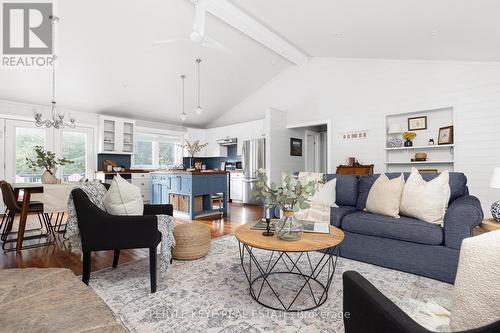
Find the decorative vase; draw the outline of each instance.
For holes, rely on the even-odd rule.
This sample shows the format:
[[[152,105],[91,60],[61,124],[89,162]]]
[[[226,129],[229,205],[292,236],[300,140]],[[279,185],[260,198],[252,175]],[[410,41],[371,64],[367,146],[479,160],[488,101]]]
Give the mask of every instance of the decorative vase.
[[[283,216],[278,222],[276,226],[276,234],[279,239],[287,241],[296,241],[300,239],[303,233],[303,226],[302,222],[297,219],[293,211],[284,211]]]
[[[493,203],[491,207],[491,213],[493,218],[498,222],[500,222],[500,201],[497,201]]]
[[[55,177],[56,168],[55,170],[55,168],[50,171],[46,170],[44,171],[42,175],[41,182],[44,184],[59,184],[61,181]]]
[[[404,143],[404,146],[407,147],[411,147],[413,146],[413,142],[411,140],[407,139]]]
[[[395,137],[388,139],[388,147],[390,148],[394,148],[401,147],[403,144],[402,140],[396,137]]]

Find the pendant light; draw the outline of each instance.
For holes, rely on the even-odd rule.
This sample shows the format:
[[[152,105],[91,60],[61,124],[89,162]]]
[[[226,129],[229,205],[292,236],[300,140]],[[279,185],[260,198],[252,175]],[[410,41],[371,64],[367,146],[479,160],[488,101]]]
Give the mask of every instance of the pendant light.
[[[54,48],[52,59],[52,87],[51,112],[51,118],[43,120],[43,114],[39,112],[34,112],[35,124],[38,128],[43,126],[47,128],[53,127],[56,129],[62,129],[66,127],[72,128],[76,128],[75,119],[71,118],[68,123],[64,118],[64,113],[58,112],[56,105],[56,64],[57,56]],[[55,45],[55,28],[56,24],[60,19],[56,16],[52,15],[48,18],[50,18],[52,22],[52,39]]]
[[[202,111],[200,99],[200,67],[201,59],[196,59],[198,74],[198,80],[197,84],[198,84],[197,88],[198,94],[198,105],[195,111],[199,116],[202,112]]]
[[[180,114],[180,118],[183,122],[184,121],[187,119],[187,115],[185,112],[185,77],[186,77],[185,75],[181,75],[182,85],[182,113]]]

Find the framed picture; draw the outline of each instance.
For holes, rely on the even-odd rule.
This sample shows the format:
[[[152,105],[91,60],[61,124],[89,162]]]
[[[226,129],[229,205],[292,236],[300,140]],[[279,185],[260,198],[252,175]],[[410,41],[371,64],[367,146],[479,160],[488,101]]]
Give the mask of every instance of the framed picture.
[[[293,156],[302,156],[302,139],[294,138],[290,138],[290,155]]]
[[[443,127],[439,129],[438,138],[438,145],[453,144],[454,140],[453,126],[446,126],[448,127]]]
[[[427,116],[420,116],[418,117],[408,118],[408,131],[422,130],[426,130],[427,128]]]

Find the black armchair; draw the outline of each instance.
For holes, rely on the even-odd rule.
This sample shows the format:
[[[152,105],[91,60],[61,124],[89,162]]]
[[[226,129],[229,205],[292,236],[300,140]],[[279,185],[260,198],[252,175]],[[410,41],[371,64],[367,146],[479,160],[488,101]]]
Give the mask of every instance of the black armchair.
[[[156,292],[156,249],[161,240],[162,236],[158,229],[156,214],[173,215],[173,205],[144,205],[144,216],[121,216],[111,215],[102,210],[91,202],[85,193],[80,189],[73,189],[72,194],[77,216],[81,239],[83,256],[83,268],[82,281],[88,285],[90,277],[91,265],[91,251],[114,250],[113,264],[113,268],[116,268],[118,263],[120,250],[125,249],[149,248],[151,292]]]
[[[343,299],[344,325],[346,333],[394,332],[403,333],[433,333],[421,326],[390,300],[386,297],[367,280],[360,274],[354,271],[348,271],[343,274]],[[500,321],[488,325],[480,328],[464,331],[461,333],[487,333],[500,332]]]

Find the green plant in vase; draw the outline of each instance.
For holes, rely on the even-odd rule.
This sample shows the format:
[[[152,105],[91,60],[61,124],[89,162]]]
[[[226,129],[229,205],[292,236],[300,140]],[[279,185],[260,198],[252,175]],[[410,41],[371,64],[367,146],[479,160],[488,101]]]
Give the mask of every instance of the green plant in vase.
[[[35,158],[26,158],[26,162],[28,167],[34,170],[40,169],[40,168],[44,169],[42,176],[42,183],[47,184],[55,184],[60,183],[60,180],[56,178],[55,173],[58,165],[64,166],[63,165],[75,163],[73,161],[63,158],[57,158],[55,153],[44,149],[42,146],[35,146],[34,150],[36,154]]]
[[[295,213],[301,209],[306,209],[310,207],[309,198],[315,193],[317,184],[315,181],[311,181],[306,184],[303,184],[290,175],[286,175],[283,179],[282,186],[278,187],[275,183],[268,185],[268,179],[264,169],[259,169],[256,174],[257,180],[255,184],[255,188],[253,193],[256,198],[261,199],[268,205],[276,206],[283,211],[283,216],[275,226],[276,234],[279,239],[290,241],[295,241],[301,238],[303,231],[303,224],[295,217]]]
[[[190,156],[190,166],[188,167],[192,168],[194,165],[194,158],[196,155],[198,153],[209,144],[207,143],[200,144],[199,140],[197,140],[192,143],[191,143],[187,140],[185,140],[185,144],[179,144],[180,148],[186,149]]]

